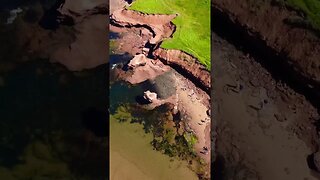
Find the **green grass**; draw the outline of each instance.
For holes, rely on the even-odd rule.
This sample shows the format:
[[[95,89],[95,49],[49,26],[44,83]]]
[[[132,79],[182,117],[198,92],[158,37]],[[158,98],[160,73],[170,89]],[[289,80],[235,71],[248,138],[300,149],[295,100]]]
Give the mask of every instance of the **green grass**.
[[[177,27],[176,31],[173,35],[173,39],[168,39],[163,42],[161,46],[162,48],[171,49],[176,49],[181,50],[190,54],[197,58],[197,59],[209,69],[210,69],[210,54],[211,50],[210,45],[210,14],[210,1],[208,0],[143,0],[136,0],[128,9],[139,11],[144,13],[153,14],[174,14],[178,13],[179,15],[172,21]]]
[[[284,0],[285,4],[295,9],[296,10],[304,12],[306,15],[306,19],[308,22],[312,27],[314,29],[318,31],[320,31],[320,0]]]

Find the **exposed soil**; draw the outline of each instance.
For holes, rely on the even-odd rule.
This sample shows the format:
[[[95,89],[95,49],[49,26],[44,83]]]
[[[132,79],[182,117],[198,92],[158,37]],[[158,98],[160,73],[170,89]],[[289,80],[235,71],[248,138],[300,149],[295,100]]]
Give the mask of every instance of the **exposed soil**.
[[[217,115],[215,119],[217,132],[214,136],[216,143],[216,159],[215,164],[216,172],[215,177],[219,179],[234,179],[235,177],[249,179],[305,179],[319,179],[319,175],[315,170],[315,166],[312,162],[310,154],[319,150],[319,143],[318,130],[320,93],[319,84],[320,71],[319,64],[319,39],[312,31],[288,23],[289,19],[300,17],[300,14],[275,4],[271,0],[263,1],[251,1],[247,0],[233,1],[218,1],[213,2],[212,14],[214,19],[213,25],[214,37],[213,56],[215,83],[214,96]]]
[[[213,43],[214,55],[213,53],[214,81],[214,90],[213,101],[215,105],[214,118],[214,124],[216,131],[213,135],[215,154],[215,165],[213,165],[214,179],[273,179],[277,180],[286,179],[300,180],[301,179],[315,179],[319,178],[317,174],[309,169],[306,157],[318,149],[318,139],[317,130],[314,124],[319,117],[317,110],[310,102],[306,100],[305,96],[296,92],[284,82],[274,78],[272,74],[260,64],[258,59],[244,53],[214,33]]]
[[[128,30],[127,28],[112,26],[113,25],[109,25],[109,30],[113,33],[122,34],[120,35],[124,38],[121,38],[121,42],[118,43],[120,44],[116,44],[118,50],[122,52],[127,52],[131,54],[133,56],[137,54],[141,54],[142,52],[143,47],[147,44],[148,40],[149,39],[153,36],[152,35],[149,31],[144,28],[139,28],[131,27],[129,31]],[[113,53],[117,53],[116,51]]]
[[[152,44],[156,44],[160,43],[163,39],[168,38],[173,34],[174,30],[174,25],[170,22],[178,15],[149,15],[130,10],[124,9],[121,9],[114,11],[112,15],[110,17],[112,23],[117,25],[120,26],[126,26],[130,27],[135,26],[144,26],[150,30],[153,34],[153,37],[148,41]]]
[[[242,46],[251,46],[251,48],[255,48],[256,52],[270,57],[270,55],[277,55],[274,57],[268,60],[285,70],[284,72],[295,79],[296,83],[300,83],[300,86],[310,92],[319,102],[320,76],[320,63],[319,59],[320,51],[320,42],[318,37],[311,31],[287,23],[288,19],[299,16],[295,11],[291,11],[275,4],[271,0],[263,1],[256,1],[242,0],[238,1],[226,0],[219,0],[217,1],[213,1],[213,16],[218,19],[217,23],[231,24],[233,31],[235,31],[239,39],[246,40],[247,44]]]

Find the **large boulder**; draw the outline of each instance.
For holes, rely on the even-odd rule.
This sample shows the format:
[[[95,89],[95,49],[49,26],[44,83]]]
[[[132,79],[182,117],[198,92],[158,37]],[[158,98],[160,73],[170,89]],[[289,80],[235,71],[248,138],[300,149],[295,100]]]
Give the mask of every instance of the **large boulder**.
[[[142,66],[146,65],[147,61],[147,57],[143,54],[137,54],[139,55],[135,55],[133,59],[129,61],[131,62],[128,63],[128,67],[133,69],[134,68],[139,67],[137,66]]]
[[[144,97],[143,95],[144,99],[145,99],[151,103],[155,100],[157,99],[157,94],[153,92],[150,92],[149,90],[144,92]]]

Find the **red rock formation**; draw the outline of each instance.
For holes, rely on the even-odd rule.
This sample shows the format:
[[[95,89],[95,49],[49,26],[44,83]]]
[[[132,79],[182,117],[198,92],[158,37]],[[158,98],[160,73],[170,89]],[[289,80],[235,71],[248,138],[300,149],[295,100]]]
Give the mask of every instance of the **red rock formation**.
[[[195,84],[208,93],[210,93],[211,79],[210,73],[206,68],[205,66],[200,63],[197,59],[179,50],[168,50],[160,48],[159,48],[155,50],[153,54],[158,58],[165,64],[167,64],[174,68],[182,74],[186,76],[195,83]]]

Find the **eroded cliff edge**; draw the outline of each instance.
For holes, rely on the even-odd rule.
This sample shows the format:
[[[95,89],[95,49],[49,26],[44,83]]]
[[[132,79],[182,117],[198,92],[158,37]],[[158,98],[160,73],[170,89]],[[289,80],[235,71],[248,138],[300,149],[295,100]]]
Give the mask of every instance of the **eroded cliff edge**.
[[[213,21],[213,27],[218,24],[224,27],[217,31],[218,34],[228,36],[229,40],[233,41],[240,46],[245,49],[265,58],[268,61],[262,62],[267,66],[272,66],[273,71],[277,71],[278,76],[281,76],[289,82],[298,88],[296,89],[306,95],[310,100],[314,100],[317,105],[320,97],[320,63],[319,59],[320,55],[320,41],[316,34],[310,30],[295,26],[286,22],[290,19],[299,16],[297,12],[288,9],[275,4],[270,0],[253,2],[245,0],[241,0],[236,2],[229,0],[217,0],[212,3],[212,17],[217,21]],[[213,28],[214,31],[219,28]],[[241,41],[247,43],[238,43]]]
[[[170,21],[178,15],[151,15],[125,9],[123,9],[114,12],[110,17],[111,21],[110,22],[114,25],[122,27],[144,27],[151,32],[153,37],[145,44],[145,47],[150,48],[149,56],[153,56],[161,61],[165,64],[170,66],[189,79],[195,83],[196,85],[210,95],[210,73],[205,66],[201,64],[198,60],[191,55],[179,50],[170,50],[162,48],[160,46],[163,40],[172,37],[175,30],[175,25]]]

